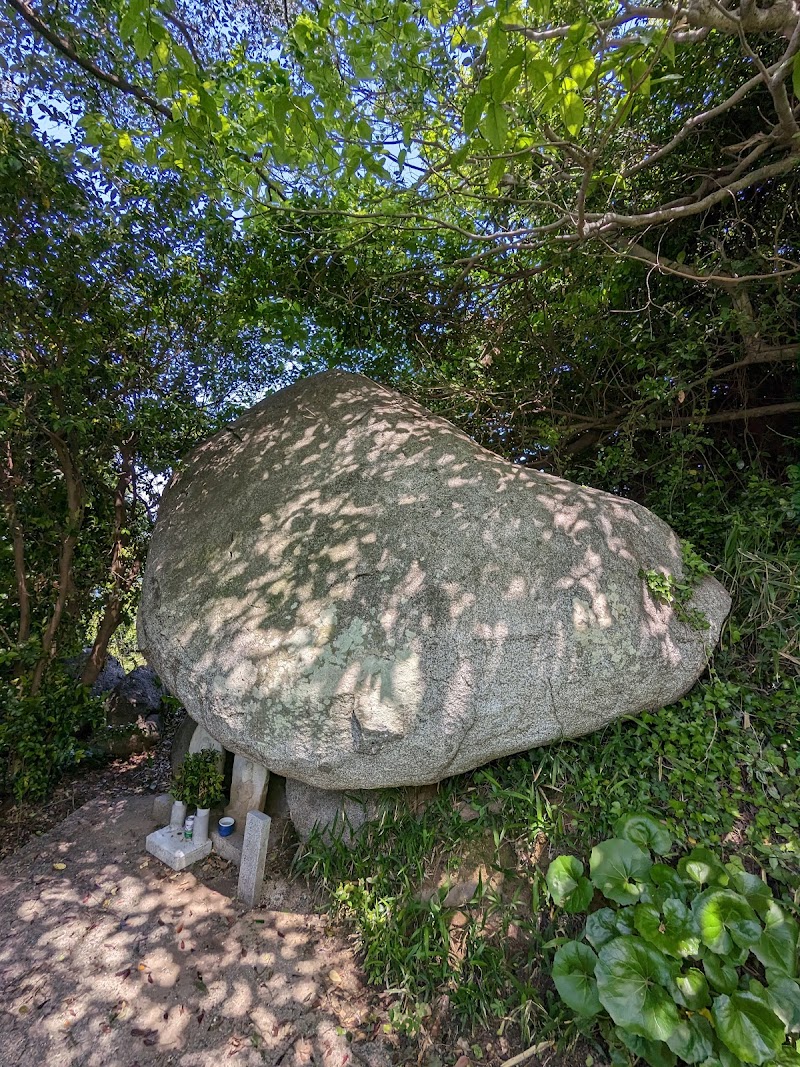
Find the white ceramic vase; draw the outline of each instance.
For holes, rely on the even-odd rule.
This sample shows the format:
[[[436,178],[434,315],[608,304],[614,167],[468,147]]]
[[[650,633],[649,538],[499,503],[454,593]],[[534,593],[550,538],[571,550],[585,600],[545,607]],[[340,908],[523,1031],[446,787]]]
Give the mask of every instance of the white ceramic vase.
[[[208,839],[208,830],[209,824],[210,808],[200,808],[198,807],[196,811],[193,833],[193,842],[197,845],[204,844]]]
[[[171,809],[170,826],[173,828],[178,828],[183,829],[187,810],[187,805],[179,801],[174,801]]]

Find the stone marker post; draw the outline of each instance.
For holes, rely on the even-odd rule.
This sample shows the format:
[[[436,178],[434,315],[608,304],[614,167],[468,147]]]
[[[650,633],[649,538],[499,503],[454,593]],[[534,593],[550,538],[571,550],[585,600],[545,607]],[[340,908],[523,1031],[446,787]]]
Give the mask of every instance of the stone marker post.
[[[251,811],[247,813],[238,884],[237,895],[251,910],[259,905],[263,886],[266,856],[269,840],[271,821],[269,816],[259,811]]]

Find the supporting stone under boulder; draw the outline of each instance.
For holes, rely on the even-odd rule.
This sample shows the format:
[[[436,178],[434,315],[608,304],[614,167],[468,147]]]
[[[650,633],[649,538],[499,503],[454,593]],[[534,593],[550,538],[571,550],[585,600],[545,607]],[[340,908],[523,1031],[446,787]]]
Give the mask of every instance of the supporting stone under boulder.
[[[191,453],[163,497],[146,567],[138,624],[140,644],[166,686],[223,746],[289,778],[334,791],[429,783],[511,753],[596,729],[620,716],[666,705],[687,691],[702,671],[731,604],[725,589],[709,577],[696,587],[690,608],[705,615],[709,629],[698,631],[652,595],[641,573],[653,570],[682,579],[681,542],[665,523],[636,503],[507,463],[412,401],[358,375],[328,371],[271,396]]]

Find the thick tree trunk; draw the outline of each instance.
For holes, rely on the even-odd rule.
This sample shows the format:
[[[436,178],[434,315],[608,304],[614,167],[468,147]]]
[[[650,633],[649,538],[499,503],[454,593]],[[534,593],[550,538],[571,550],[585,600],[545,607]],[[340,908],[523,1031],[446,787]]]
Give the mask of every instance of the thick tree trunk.
[[[8,522],[11,538],[14,564],[15,582],[19,612],[17,641],[20,645],[26,642],[30,636],[31,620],[31,606],[27,580],[25,561],[25,546],[24,531],[17,512],[15,490],[16,478],[11,444],[7,441],[6,461],[2,468],[2,484]]]
[[[133,484],[133,454],[131,446],[129,442],[121,448],[121,467],[115,490],[113,544],[110,568],[111,586],[107,594],[104,611],[89,657],[85,664],[81,679],[82,685],[92,685],[102,669],[106,658],[109,642],[122,620],[125,597],[138,573],[140,562],[134,561],[126,567],[125,549],[129,541],[128,493]]]
[[[84,516],[85,504],[84,488],[75,458],[67,443],[55,433],[47,432],[55,449],[64,478],[67,492],[68,514],[60,551],[56,600],[50,618],[43,634],[41,656],[35,667],[30,692],[35,697],[40,691],[45,673],[55,652],[55,637],[63,616],[73,584],[72,569],[75,551]]]

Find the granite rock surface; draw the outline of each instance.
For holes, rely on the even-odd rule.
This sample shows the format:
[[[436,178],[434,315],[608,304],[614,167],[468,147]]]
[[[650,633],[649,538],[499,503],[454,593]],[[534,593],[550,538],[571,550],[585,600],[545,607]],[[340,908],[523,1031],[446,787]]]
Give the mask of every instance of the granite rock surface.
[[[727,592],[710,577],[696,587],[690,606],[708,619],[708,630],[695,629],[654,598],[640,574],[651,569],[682,578],[681,546],[675,533],[651,512],[630,501],[512,464],[478,446],[446,420],[362,376],[332,370],[300,382],[267,398],[192,452],[164,494],[147,561],[138,624],[140,645],[168,691],[225,747],[262,763],[274,772],[328,791],[430,783],[508,754],[598,729],[617,717],[663,706],[685,694],[703,670],[731,605]]]

